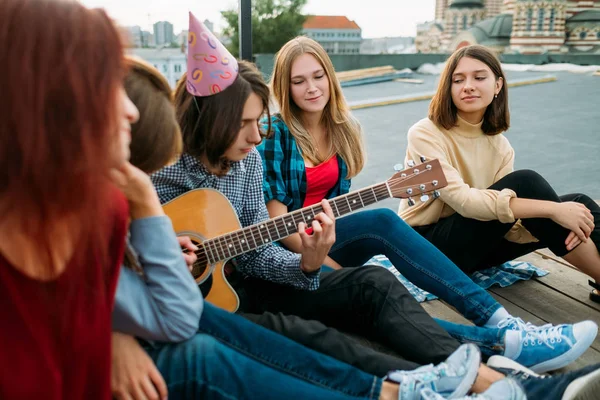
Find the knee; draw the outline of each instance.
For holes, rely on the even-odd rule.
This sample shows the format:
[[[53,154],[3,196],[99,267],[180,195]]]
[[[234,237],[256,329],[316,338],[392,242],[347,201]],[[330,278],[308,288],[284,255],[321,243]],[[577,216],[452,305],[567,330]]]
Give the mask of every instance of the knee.
[[[532,170],[524,169],[526,170],[519,170],[509,174],[510,179],[515,183],[509,186],[516,192],[518,197],[535,199],[557,201],[557,196],[553,189],[546,179],[537,172]]]
[[[188,353],[192,353],[198,355],[214,353],[219,344],[218,340],[211,336],[207,334],[201,333],[196,333],[193,337],[186,341],[179,344]]]
[[[368,211],[368,219],[370,223],[375,229],[388,231],[391,226],[403,225],[408,226],[394,211],[386,208],[381,208],[374,210]]]
[[[374,265],[366,265],[356,270],[362,272],[360,282],[362,286],[375,289],[382,292],[386,292],[393,289],[398,286],[404,288],[404,287],[392,272],[383,267]]]
[[[526,169],[520,170],[515,171],[510,174],[513,178],[520,182],[533,183],[541,182],[546,183],[547,181],[537,172],[533,170]]]
[[[578,193],[573,195],[573,201],[577,202],[584,205],[589,209],[592,210],[598,207],[597,203],[591,198],[588,195],[584,194]]]

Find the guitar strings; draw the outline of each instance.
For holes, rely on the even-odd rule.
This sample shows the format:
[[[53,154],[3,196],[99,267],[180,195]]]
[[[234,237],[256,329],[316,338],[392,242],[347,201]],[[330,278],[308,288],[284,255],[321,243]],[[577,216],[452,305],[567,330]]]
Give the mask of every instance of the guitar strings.
[[[197,267],[207,267],[209,263],[207,252],[204,243],[210,242],[214,242],[216,246],[216,241],[232,233],[232,232],[210,239],[202,243],[198,243],[199,250],[193,251],[199,258],[194,262],[192,274]],[[378,184],[379,187],[373,189],[375,196],[386,194],[392,189],[397,190],[400,184],[417,175],[413,173],[404,177],[392,178],[387,181],[388,185],[382,186]],[[310,207],[306,207],[289,213],[289,215],[300,213]],[[320,209],[319,213],[322,211],[322,207],[318,206],[310,206],[316,211]],[[189,254],[191,251],[186,248],[182,249],[184,254]],[[422,172],[429,172],[429,170],[425,170]],[[252,228],[250,226],[242,229]],[[423,193],[430,192],[428,191],[424,191]],[[275,219],[281,217],[276,217],[271,220]],[[387,189],[389,184],[389,190]]]

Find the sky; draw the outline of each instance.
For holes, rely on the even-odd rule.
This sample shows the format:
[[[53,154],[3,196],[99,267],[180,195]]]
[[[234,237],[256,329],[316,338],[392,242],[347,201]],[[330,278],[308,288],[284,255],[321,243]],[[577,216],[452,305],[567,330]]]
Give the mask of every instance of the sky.
[[[307,14],[330,15],[346,15],[350,20],[355,20],[362,29],[363,38],[368,38],[390,36],[416,36],[416,24],[434,19],[435,0],[308,0],[307,5],[303,11]],[[221,30],[224,23],[220,15],[221,10],[237,8],[239,3],[237,0],[79,0],[88,7],[104,7],[109,14],[123,26],[138,25],[149,32],[153,23],[164,19],[174,24],[175,35],[188,26],[187,12],[192,11],[200,20],[209,19],[215,24],[215,30]]]

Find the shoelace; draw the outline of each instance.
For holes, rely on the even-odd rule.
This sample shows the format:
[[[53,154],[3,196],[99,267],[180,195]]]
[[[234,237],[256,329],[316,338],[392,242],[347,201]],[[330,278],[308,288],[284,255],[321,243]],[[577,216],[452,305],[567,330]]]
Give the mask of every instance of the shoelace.
[[[455,370],[449,375],[450,368],[446,363],[442,363],[437,366],[431,364],[423,366],[411,371],[395,371],[389,374],[388,373],[388,378],[395,382],[402,383],[409,381],[415,381],[421,383],[429,382],[438,378],[438,376],[452,376],[456,375]]]
[[[541,326],[535,325],[529,322],[525,323],[521,318],[515,317],[508,317],[497,324],[498,328],[504,328],[510,325],[516,325],[516,327],[513,326],[512,330],[522,330],[526,332],[533,331],[540,329],[548,329],[553,325],[549,323]]]
[[[554,348],[553,344],[557,342],[559,343],[562,342],[562,330],[565,325],[559,325],[554,327],[546,328],[542,329],[542,327],[536,330],[532,331],[528,331],[524,339],[524,344],[526,347],[529,340],[531,345],[535,345],[537,340],[537,344],[540,345],[544,344],[553,350]]]

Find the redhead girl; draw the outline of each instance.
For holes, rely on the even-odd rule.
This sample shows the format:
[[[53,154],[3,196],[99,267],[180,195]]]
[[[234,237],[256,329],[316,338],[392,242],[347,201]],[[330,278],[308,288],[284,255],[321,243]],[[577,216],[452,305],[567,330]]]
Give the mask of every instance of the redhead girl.
[[[0,309],[2,353],[0,360],[0,399],[110,399],[110,354],[111,314],[119,268],[123,257],[128,210],[125,199],[108,178],[113,170],[122,167],[129,157],[130,125],[138,119],[137,109],[126,96],[122,83],[125,71],[120,36],[107,15],[101,10],[90,10],[73,1],[29,0],[3,0],[0,6],[0,58],[4,67],[0,77],[0,212]]]

